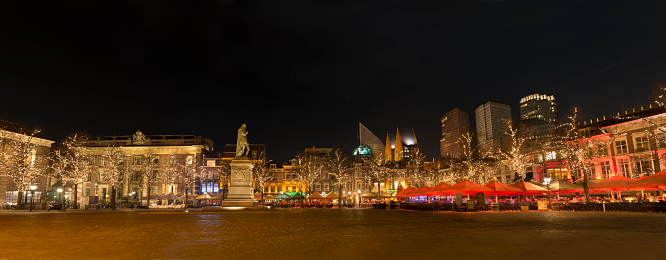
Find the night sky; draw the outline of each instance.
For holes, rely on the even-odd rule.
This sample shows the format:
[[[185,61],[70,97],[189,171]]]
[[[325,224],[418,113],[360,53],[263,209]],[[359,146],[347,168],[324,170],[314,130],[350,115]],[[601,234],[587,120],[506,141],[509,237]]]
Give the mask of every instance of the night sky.
[[[219,151],[228,143],[235,143],[237,128],[245,122],[250,143],[266,143],[268,156],[283,163],[305,147],[345,145],[349,154],[357,143],[357,122],[361,122],[383,140],[388,132],[394,133],[396,127],[414,129],[421,147],[428,159],[439,156],[440,116],[456,106],[473,115],[474,108],[489,100],[510,104],[517,119],[519,98],[536,93],[555,95],[562,118],[574,103],[581,106],[589,119],[648,104],[653,83],[666,79],[666,1],[479,1],[428,0],[414,1],[273,1],[139,1],[31,2],[8,0],[0,4],[0,83],[2,87],[0,118],[44,129],[43,137],[58,141],[74,131],[85,130],[93,136],[128,135],[140,129],[146,134],[193,134],[211,138]]]

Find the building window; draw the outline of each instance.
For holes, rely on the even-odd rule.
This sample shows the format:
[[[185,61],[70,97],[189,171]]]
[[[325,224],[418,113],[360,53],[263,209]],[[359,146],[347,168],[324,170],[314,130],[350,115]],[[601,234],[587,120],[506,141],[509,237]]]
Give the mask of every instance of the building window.
[[[641,137],[636,137],[635,140],[636,152],[640,152],[647,151],[648,149],[648,140],[647,136],[643,136]]]
[[[627,159],[619,159],[618,162],[620,173],[623,176],[629,178],[631,177],[629,165],[629,160]]]
[[[134,156],[134,165],[141,165],[141,156]]]
[[[278,188],[277,192],[282,192],[282,187],[281,186],[279,187]]]
[[[628,153],[627,144],[626,145],[626,140],[620,140],[615,142],[616,153],[619,155],[620,154],[624,154]]]
[[[601,163],[600,161],[601,172],[601,176],[604,180],[605,179],[609,178],[611,169],[610,166],[610,162],[608,161],[602,161]]]
[[[634,175],[637,176],[642,176],[651,171],[652,170],[651,161],[646,159],[641,159],[643,160],[636,161],[634,164]]]
[[[156,165],[160,164],[159,163],[159,158],[154,158],[153,160],[153,164]]]
[[[273,186],[270,187],[270,192],[273,193],[275,193],[275,187]]]
[[[552,152],[546,153],[546,155],[545,156],[547,161],[550,160],[555,160],[556,158],[556,154],[553,150]]]
[[[151,179],[153,182],[157,180],[157,176],[159,175],[159,170],[157,169],[153,169],[152,172]]]
[[[207,162],[207,166],[215,166],[215,160],[208,160]]]
[[[150,191],[151,189],[151,194],[156,194],[157,192],[158,187],[151,187]]]
[[[85,188],[84,196],[90,196],[90,193],[91,189],[89,188]]]
[[[264,193],[268,193],[268,187],[264,187]]]

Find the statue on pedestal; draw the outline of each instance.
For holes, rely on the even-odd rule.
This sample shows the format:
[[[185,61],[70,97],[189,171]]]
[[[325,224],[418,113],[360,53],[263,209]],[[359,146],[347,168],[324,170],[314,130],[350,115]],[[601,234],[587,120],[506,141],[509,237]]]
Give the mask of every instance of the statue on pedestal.
[[[248,133],[245,129],[247,125],[243,124],[242,125],[238,130],[237,142],[236,149],[236,158],[240,158],[247,157],[248,154],[250,149],[249,144],[246,137]]]

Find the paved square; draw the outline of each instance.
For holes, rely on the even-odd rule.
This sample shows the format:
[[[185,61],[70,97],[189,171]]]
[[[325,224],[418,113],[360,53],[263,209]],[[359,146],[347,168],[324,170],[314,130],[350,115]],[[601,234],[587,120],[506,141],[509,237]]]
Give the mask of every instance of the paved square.
[[[396,210],[346,209],[307,209],[303,211],[272,210],[265,213],[212,213],[144,210],[41,212],[24,212],[0,211],[0,232],[4,248],[0,252],[0,258],[81,259],[100,258],[151,259],[313,259],[424,259],[428,258],[445,259],[665,259],[666,214],[582,212],[521,212],[475,213],[425,212]]]

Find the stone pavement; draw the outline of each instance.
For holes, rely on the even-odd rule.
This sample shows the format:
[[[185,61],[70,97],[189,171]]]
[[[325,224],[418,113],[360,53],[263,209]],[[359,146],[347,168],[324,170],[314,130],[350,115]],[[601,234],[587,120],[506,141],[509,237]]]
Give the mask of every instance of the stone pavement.
[[[509,212],[469,213],[358,209],[339,209],[271,210],[262,212],[214,213],[178,210],[104,210],[96,211],[70,210],[63,212],[0,211],[0,237],[3,248],[0,252],[0,258],[19,259],[242,259],[495,259],[666,259],[664,248],[666,240],[666,214],[649,213],[587,212]]]

